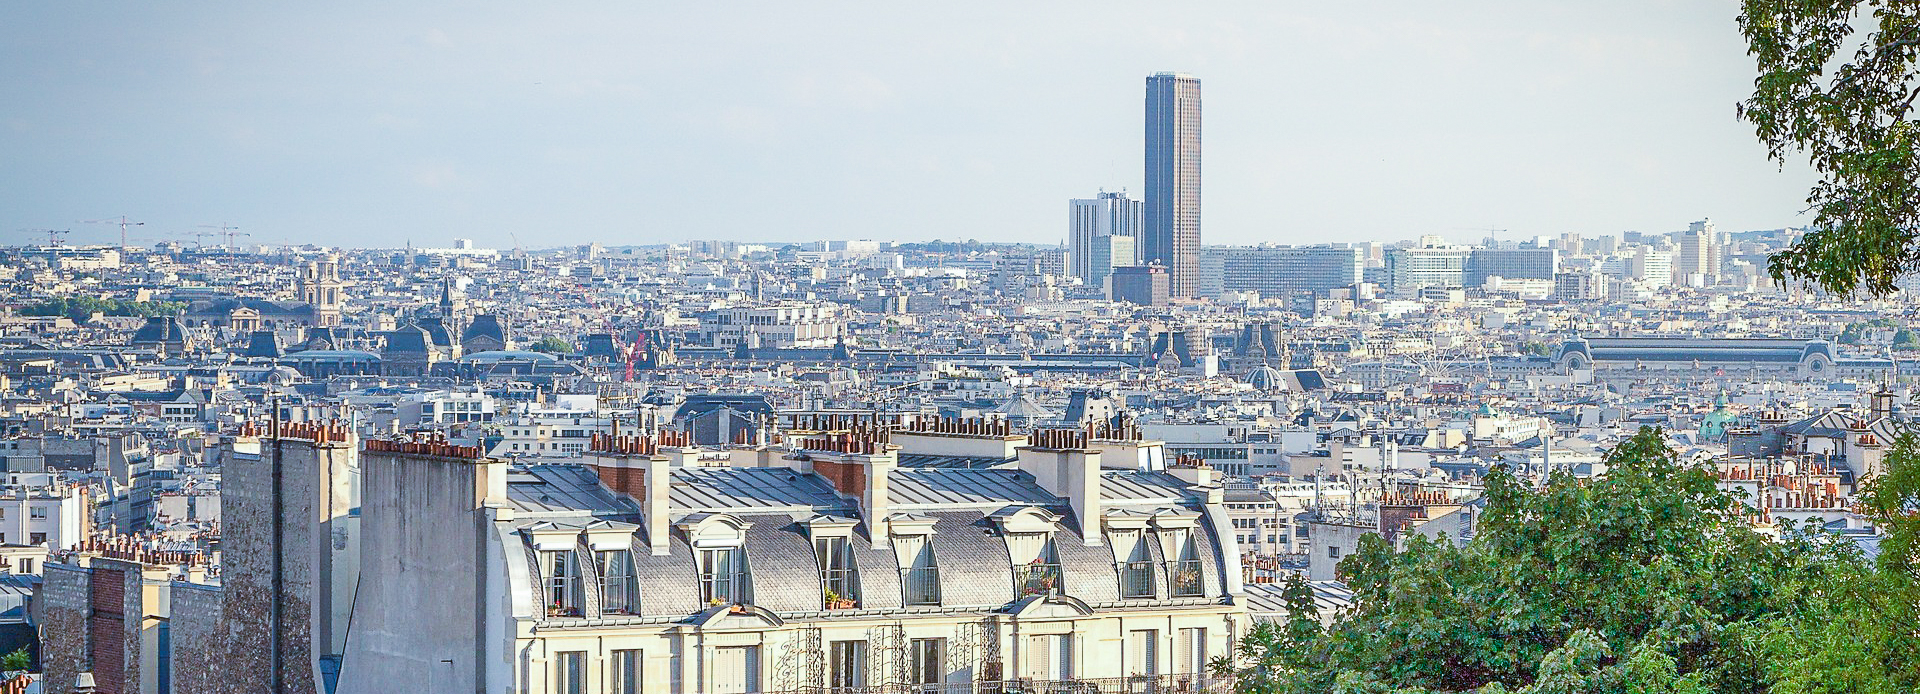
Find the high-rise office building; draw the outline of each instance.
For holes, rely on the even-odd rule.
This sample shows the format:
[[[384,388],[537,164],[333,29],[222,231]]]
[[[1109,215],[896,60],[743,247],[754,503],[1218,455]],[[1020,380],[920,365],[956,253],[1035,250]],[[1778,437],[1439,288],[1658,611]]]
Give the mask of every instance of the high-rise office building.
[[[1679,234],[1677,255],[1675,259],[1673,270],[1676,283],[1685,285],[1696,276],[1706,284],[1710,285],[1717,281],[1721,273],[1722,257],[1721,248],[1713,224],[1709,219],[1691,223],[1688,230]]]
[[[1145,120],[1145,225],[1141,247],[1142,263],[1164,265],[1168,270],[1172,297],[1191,297],[1197,295],[1201,246],[1201,87],[1199,79],[1187,74],[1162,72],[1147,78]]]
[[[1068,272],[1091,285],[1103,278],[1112,267],[1140,264],[1137,255],[1137,237],[1142,226],[1143,210],[1141,201],[1130,199],[1123,193],[1100,192],[1095,199],[1070,199],[1069,260]],[[1097,267],[1094,258],[1095,239],[1108,236],[1136,237],[1125,244],[1129,255],[1125,257],[1113,257],[1105,268]]]
[[[1137,253],[1136,238],[1129,236],[1110,235],[1093,237],[1089,255],[1090,272],[1084,279],[1087,286],[1104,287],[1107,278],[1117,268],[1137,265]]]

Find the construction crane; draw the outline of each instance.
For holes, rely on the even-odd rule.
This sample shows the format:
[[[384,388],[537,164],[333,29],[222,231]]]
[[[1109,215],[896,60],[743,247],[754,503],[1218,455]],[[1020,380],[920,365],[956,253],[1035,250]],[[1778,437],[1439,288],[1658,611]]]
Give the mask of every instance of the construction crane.
[[[123,215],[116,219],[82,220],[82,223],[95,224],[107,224],[119,226],[120,232],[120,250],[124,252],[127,245],[127,227],[132,226],[144,226],[145,222],[139,222],[131,221],[127,216]]]
[[[190,231],[188,232],[178,232],[184,236],[190,236],[195,237],[196,250],[204,247],[204,238],[210,236],[216,236],[217,234],[213,232],[206,232]]]
[[[230,226],[223,222],[217,225],[198,225],[202,228],[215,229],[214,235],[223,235],[227,238],[227,242],[225,246],[228,250],[234,250],[234,237],[241,236],[250,236],[250,234],[236,231],[241,227],[234,226]]]
[[[48,246],[60,246],[63,242],[62,237],[70,233],[70,230],[64,229],[21,229],[20,231],[31,233],[43,233],[48,235]]]

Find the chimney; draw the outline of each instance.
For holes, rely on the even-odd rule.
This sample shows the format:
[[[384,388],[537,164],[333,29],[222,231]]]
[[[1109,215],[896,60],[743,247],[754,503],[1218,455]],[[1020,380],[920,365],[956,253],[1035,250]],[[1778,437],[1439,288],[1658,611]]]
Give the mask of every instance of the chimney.
[[[1870,407],[1871,415],[1875,419],[1891,418],[1894,399],[1894,394],[1887,389],[1883,388],[1871,394]]]
[[[661,449],[653,437],[595,435],[590,445],[586,464],[610,490],[634,499],[641,507],[646,539],[652,555],[659,556],[669,554],[669,474],[675,460],[697,459],[698,449],[677,448]]]
[[[1101,524],[1101,449],[1090,447],[1086,431],[1078,429],[1038,429],[1031,434],[1029,445],[1017,448],[1019,469],[1033,475],[1040,486],[1051,494],[1067,499],[1079,523],[1083,544],[1102,545]]]
[[[880,433],[856,427],[853,431],[826,433],[800,440],[790,458],[796,471],[809,469],[830,482],[838,494],[858,501],[861,514],[868,524],[870,538],[875,549],[885,549],[891,541],[886,519],[890,514],[888,499],[890,474],[897,466],[899,447],[883,442]]]

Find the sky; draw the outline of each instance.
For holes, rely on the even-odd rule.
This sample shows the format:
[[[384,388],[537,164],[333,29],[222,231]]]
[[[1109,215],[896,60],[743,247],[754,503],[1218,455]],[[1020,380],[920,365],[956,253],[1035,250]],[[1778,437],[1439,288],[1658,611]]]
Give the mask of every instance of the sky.
[[[145,223],[131,237],[193,241],[204,225],[240,227],[249,243],[313,243],[354,247],[446,246],[461,237],[491,248],[650,244],[702,239],[789,242],[837,239],[1063,242],[1069,199],[1117,189],[1141,190],[1145,77],[1156,71],[1186,71],[1203,79],[1203,242],[1213,244],[1391,241],[1435,233],[1459,242],[1576,232],[1591,235],[1678,230],[1703,217],[1730,231],[1803,225],[1808,169],[1769,161],[1734,107],[1750,90],[1755,69],[1735,26],[1738,0],[1376,2],[652,2],[102,2],[0,2],[0,228],[14,244],[45,237],[24,229],[73,228],[72,243],[118,240],[118,227],[77,222],[125,215]]]

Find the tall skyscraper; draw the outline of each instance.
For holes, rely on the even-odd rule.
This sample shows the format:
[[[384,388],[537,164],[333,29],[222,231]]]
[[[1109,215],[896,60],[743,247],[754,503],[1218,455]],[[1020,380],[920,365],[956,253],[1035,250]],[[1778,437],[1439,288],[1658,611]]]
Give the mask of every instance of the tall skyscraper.
[[[1168,269],[1171,296],[1185,298],[1197,295],[1201,244],[1201,87],[1199,78],[1179,73],[1161,72],[1147,78],[1145,118],[1145,225],[1140,252],[1144,263],[1164,265]]]
[[[1100,192],[1096,199],[1070,199],[1069,261],[1068,273],[1091,284],[1098,282],[1111,267],[1138,265],[1137,243],[1142,223],[1142,205],[1140,201],[1130,199],[1123,193]],[[1109,236],[1132,237],[1124,244],[1128,256],[1111,258],[1108,267],[1097,267],[1094,261],[1096,239]]]
[[[1709,219],[1690,223],[1688,230],[1679,234],[1678,243],[1678,253],[1673,270],[1676,282],[1683,285],[1690,283],[1690,279],[1697,277],[1709,286],[1719,279],[1723,258],[1714,225]]]

